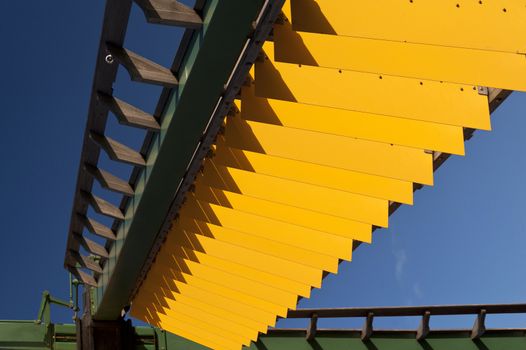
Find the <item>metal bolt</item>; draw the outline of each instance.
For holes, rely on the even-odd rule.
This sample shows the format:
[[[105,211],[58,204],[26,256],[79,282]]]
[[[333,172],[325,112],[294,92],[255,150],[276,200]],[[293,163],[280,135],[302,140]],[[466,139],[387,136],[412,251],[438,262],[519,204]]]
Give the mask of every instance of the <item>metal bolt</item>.
[[[111,54],[107,54],[109,55],[106,55],[105,59],[106,63],[111,64],[113,64],[114,60],[113,56]]]

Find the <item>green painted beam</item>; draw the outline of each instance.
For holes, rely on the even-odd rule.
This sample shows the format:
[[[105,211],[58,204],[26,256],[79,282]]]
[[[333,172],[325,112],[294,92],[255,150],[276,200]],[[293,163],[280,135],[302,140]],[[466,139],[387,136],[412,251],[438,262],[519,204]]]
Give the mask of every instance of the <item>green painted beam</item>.
[[[489,330],[479,339],[474,341],[470,339],[471,330],[431,331],[425,340],[420,342],[415,339],[416,331],[375,331],[370,339],[365,342],[360,341],[360,330],[318,330],[315,339],[311,341],[305,340],[306,330],[278,330],[269,330],[267,335],[261,335],[257,343],[253,343],[247,350],[396,350],[526,350],[526,329]],[[76,327],[72,324],[38,324],[33,321],[0,321],[0,350],[76,350]],[[206,350],[207,348],[173,334],[149,327],[134,327],[135,342],[134,350]]]
[[[288,349],[299,350],[320,350],[324,349],[331,350],[453,350],[521,350],[526,349],[526,330],[489,330],[478,340],[474,341],[470,339],[471,330],[467,331],[431,331],[425,340],[420,342],[416,340],[416,331],[375,331],[369,341],[363,342],[360,338],[361,331],[352,331],[346,330],[330,331],[318,330],[315,339],[311,341],[305,340],[305,330],[291,331],[283,331],[270,331],[268,335],[262,335],[256,344],[251,345],[250,350],[284,350]]]
[[[188,164],[233,68],[252,29],[252,22],[256,19],[264,0],[208,0],[203,12],[203,28],[195,34],[189,47],[178,76],[180,86],[172,92],[163,115],[160,134],[155,138],[147,158],[147,166],[141,175],[127,209],[124,222],[120,227],[99,281],[93,309],[94,319],[101,320],[116,320],[128,302],[144,263],[164,220]]]

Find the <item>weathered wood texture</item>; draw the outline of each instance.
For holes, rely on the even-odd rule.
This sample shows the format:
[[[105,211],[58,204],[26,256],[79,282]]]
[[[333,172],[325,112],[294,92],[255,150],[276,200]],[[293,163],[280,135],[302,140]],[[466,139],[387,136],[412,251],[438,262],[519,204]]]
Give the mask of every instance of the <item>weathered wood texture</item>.
[[[202,20],[198,13],[193,9],[175,0],[135,0],[135,1],[143,11],[148,22],[153,23],[178,26],[183,27],[196,29],[202,27]]]
[[[107,189],[130,197],[134,195],[134,191],[128,182],[103,170],[88,164],[85,164],[85,170],[97,180],[101,185],[103,187]]]
[[[114,219],[123,220],[124,216],[120,209],[108,202],[101,198],[96,196],[91,193],[86,192],[82,192],[81,195],[83,200],[90,204],[97,213],[114,218]]]
[[[127,103],[112,96],[110,96],[104,93],[98,93],[98,100],[115,115],[121,124],[145,129],[153,131],[159,131],[160,127],[156,119],[151,115]]]
[[[177,79],[170,70],[127,49],[115,45],[111,43],[107,43],[107,48],[110,53],[128,72],[132,80],[142,82],[169,87],[174,87],[178,85]]]
[[[110,159],[121,162],[131,164],[131,165],[144,167],[146,163],[142,155],[138,152],[106,136],[96,133],[91,133],[90,138],[106,152],[110,158]]]
[[[93,234],[111,241],[115,241],[116,237],[114,232],[108,227],[100,223],[95,220],[84,215],[78,215],[78,219],[84,226],[87,230]]]
[[[89,252],[93,254],[102,258],[108,258],[108,253],[106,249],[101,245],[79,234],[74,234],[73,236],[84,249]]]

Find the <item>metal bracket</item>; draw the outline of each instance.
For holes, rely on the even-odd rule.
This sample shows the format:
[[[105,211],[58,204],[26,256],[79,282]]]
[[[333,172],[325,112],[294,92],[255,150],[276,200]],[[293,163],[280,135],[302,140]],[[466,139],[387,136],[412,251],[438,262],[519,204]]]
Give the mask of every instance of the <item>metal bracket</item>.
[[[317,330],[317,324],[318,316],[315,312],[311,317],[310,320],[310,324],[308,330],[307,328],[306,339],[307,341],[311,341],[315,339],[316,334]]]
[[[371,312],[369,312],[364,323],[361,334],[361,340],[365,342],[365,341],[369,340],[373,333],[373,322],[374,314]]]
[[[474,323],[474,325],[471,334],[471,339],[474,340],[478,339],[485,333],[486,329],[485,325],[486,311],[485,309],[481,309]]]
[[[483,86],[477,86],[477,90],[480,95],[483,95],[488,96],[489,94],[489,89],[487,87]]]
[[[417,330],[416,336],[416,340],[419,341],[423,340],[426,338],[430,331],[429,322],[431,313],[427,310],[422,317],[421,323],[420,324]]]

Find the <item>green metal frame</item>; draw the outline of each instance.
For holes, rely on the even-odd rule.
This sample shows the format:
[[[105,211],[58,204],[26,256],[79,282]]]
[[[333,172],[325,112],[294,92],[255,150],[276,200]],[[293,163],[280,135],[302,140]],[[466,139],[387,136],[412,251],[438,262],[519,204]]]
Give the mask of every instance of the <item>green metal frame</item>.
[[[125,214],[125,220],[117,232],[117,239],[113,245],[103,271],[99,279],[99,286],[95,294],[94,320],[112,320],[117,319],[128,302],[144,263],[168,212],[171,203],[196,147],[220,97],[246,41],[253,29],[252,25],[262,6],[264,0],[232,0],[226,1],[208,0],[203,12],[204,27],[195,33],[189,46],[179,73],[179,87],[171,93],[162,116],[161,132],[154,139],[147,158],[147,166],[140,176],[135,189],[135,195],[131,200]]]
[[[323,349],[332,350],[346,350],[350,349],[361,350],[513,350],[526,350],[526,330],[522,329],[515,330],[488,330],[480,339],[470,340],[470,330],[432,331],[424,341],[416,341],[414,331],[376,331],[368,341],[364,342],[360,339],[360,330],[320,330],[314,340],[305,340],[305,330],[272,330],[266,335],[260,336],[259,341],[244,349],[257,350],[319,350]],[[38,324],[33,321],[0,321],[0,350],[72,350],[77,349],[76,327],[72,324]],[[207,348],[175,335],[151,327],[135,327],[135,332],[134,350],[203,350]]]

